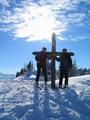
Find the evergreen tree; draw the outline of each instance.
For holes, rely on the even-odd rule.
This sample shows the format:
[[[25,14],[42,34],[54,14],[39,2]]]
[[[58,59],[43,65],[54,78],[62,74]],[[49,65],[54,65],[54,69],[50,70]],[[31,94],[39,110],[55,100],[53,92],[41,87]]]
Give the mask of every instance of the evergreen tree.
[[[26,74],[26,75],[30,76],[30,75],[34,70],[33,63],[30,61],[27,65],[25,64],[23,68],[21,68],[20,72],[18,72],[16,73],[16,77],[18,77],[18,76]]]
[[[23,68],[23,72],[26,73],[27,71],[27,69],[25,68]]]
[[[76,61],[74,61],[74,65],[73,63],[71,70],[70,68],[69,76],[71,77],[72,76],[77,76],[77,71],[78,69],[77,68]]]
[[[23,75],[24,73],[24,71],[23,67],[20,71],[20,75]]]
[[[90,74],[90,69],[88,69],[88,74]]]
[[[32,66],[31,61],[30,61],[27,66],[28,72],[30,70]]]
[[[20,73],[18,71],[16,74],[16,77],[19,77],[20,75]]]
[[[27,69],[28,73],[27,71],[27,76],[29,76],[33,73],[34,69],[33,64],[31,61],[27,64]]]
[[[83,75],[85,75],[87,73],[87,69],[85,67],[83,70]]]

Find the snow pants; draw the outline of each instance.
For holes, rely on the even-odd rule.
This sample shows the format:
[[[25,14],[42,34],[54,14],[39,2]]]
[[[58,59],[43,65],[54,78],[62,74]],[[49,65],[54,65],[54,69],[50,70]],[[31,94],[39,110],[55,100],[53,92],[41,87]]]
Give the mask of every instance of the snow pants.
[[[37,63],[37,69],[36,82],[40,81],[39,80],[40,74],[41,72],[41,68],[44,76],[44,78],[45,84],[48,80],[47,75],[46,67],[42,67],[41,65]]]
[[[64,77],[65,79],[65,80],[64,84],[67,85],[68,85],[68,76],[69,70],[65,71],[66,70],[62,69],[60,71],[60,76],[59,85],[62,86],[63,80]]]

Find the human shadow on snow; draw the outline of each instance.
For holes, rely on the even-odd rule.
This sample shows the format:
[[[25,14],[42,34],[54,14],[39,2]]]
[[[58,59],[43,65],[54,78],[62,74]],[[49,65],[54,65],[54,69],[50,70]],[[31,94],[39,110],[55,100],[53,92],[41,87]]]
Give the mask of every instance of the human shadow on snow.
[[[56,94],[58,99],[59,99],[58,103],[60,108],[60,111],[63,116],[64,120],[68,120],[66,119],[73,120],[77,120],[75,119],[80,120],[88,120],[90,117],[89,110],[86,106],[80,99],[78,95],[75,91],[75,90],[68,88],[64,89],[66,90],[57,90],[55,94]]]

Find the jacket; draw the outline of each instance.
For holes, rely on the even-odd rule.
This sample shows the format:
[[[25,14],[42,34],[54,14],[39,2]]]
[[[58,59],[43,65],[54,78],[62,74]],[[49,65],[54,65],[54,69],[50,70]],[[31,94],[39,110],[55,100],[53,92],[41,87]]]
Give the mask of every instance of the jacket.
[[[72,66],[72,60],[69,54],[67,53],[62,53],[60,57],[58,59],[56,56],[56,60],[59,61],[60,61],[60,68],[66,70],[64,71],[68,71]]]
[[[42,68],[46,67],[46,65],[47,53],[42,51],[38,53],[35,58],[38,63],[39,60],[39,64],[40,64]]]

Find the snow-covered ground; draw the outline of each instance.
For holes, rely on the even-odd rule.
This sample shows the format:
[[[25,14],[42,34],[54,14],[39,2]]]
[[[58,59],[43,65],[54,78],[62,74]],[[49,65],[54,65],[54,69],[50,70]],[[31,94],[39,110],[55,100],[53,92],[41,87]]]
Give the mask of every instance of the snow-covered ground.
[[[58,88],[58,80],[56,80],[56,85],[58,89],[52,89],[50,86],[50,82],[49,80],[47,90],[45,90],[44,83],[45,82],[41,81],[39,82],[40,88],[35,87],[34,82],[35,82],[34,79],[30,78],[30,80],[24,80],[19,79],[6,81],[0,80],[0,120],[90,120],[90,75],[85,75],[87,76],[82,76],[69,78],[69,88],[63,89]]]

